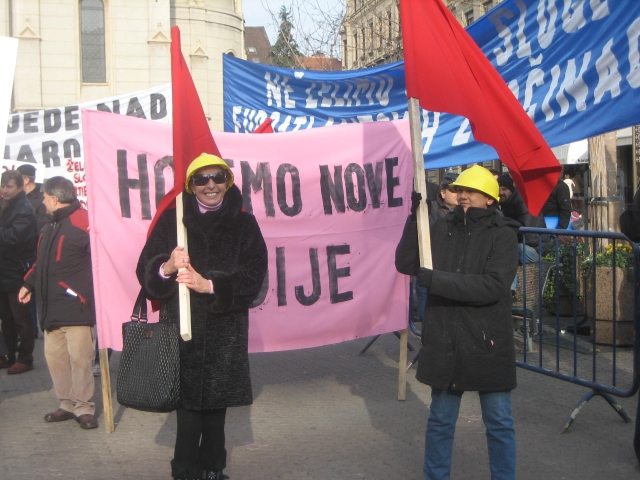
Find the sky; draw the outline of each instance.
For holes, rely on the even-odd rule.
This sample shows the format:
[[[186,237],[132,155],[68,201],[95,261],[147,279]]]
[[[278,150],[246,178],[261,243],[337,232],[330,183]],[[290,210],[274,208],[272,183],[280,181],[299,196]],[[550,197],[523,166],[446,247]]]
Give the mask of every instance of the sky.
[[[276,16],[282,5],[290,8],[292,0],[243,0],[243,8],[246,26],[264,26],[270,39],[271,44],[275,43],[277,36],[277,20],[274,19],[270,11]],[[297,0],[297,3],[302,4],[306,2],[323,5],[327,10],[334,10],[347,2],[344,0]],[[311,18],[306,18],[302,26],[311,25],[313,21]]]

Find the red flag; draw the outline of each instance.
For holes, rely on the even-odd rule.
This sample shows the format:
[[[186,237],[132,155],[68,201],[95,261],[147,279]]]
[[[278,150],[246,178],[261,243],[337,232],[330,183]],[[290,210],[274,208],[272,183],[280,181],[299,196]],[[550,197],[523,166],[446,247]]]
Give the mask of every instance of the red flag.
[[[272,124],[272,120],[271,118],[267,118],[264,122],[255,129],[252,133],[274,133],[273,126],[272,128],[271,122]]]
[[[469,119],[475,140],[488,144],[495,148],[502,162],[506,164],[513,179],[531,214],[537,216],[557,182],[561,167],[542,136],[497,71],[451,13],[440,0],[400,0],[407,94],[408,98],[417,98],[424,109],[455,114]]]
[[[148,231],[149,236],[161,214],[168,208],[175,208],[175,199],[183,190],[186,177],[186,171],[190,162],[204,152],[222,157],[213,138],[201,103],[187,65],[181,51],[180,32],[178,26],[173,26],[172,31],[171,56],[171,69],[173,116],[173,150],[174,184],[172,189],[164,196],[159,205]]]

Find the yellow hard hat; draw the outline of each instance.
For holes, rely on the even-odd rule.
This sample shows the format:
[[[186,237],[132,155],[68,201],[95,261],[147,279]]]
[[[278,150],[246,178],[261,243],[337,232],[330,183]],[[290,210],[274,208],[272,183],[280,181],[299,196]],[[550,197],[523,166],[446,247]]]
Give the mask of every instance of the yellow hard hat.
[[[186,175],[185,188],[188,193],[193,193],[190,187],[190,182],[192,177],[199,169],[210,166],[219,166],[226,170],[228,174],[228,179],[226,185],[227,190],[234,184],[234,174],[224,160],[217,156],[211,154],[203,153],[192,161],[188,167]]]
[[[455,181],[450,184],[450,188],[455,189],[456,186],[465,187],[480,191],[490,197],[499,202],[499,186],[497,181],[491,172],[482,166],[475,165],[470,168],[462,172]]]

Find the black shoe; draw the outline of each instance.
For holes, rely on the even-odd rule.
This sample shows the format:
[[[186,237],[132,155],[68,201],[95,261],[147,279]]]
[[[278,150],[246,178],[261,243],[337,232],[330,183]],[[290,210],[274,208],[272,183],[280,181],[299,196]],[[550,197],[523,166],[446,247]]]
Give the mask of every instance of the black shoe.
[[[79,423],[81,428],[86,429],[93,429],[98,427],[99,425],[94,415],[90,414],[84,414],[76,417],[76,421]]]
[[[203,474],[203,480],[226,480],[230,478],[221,471],[204,471]]]
[[[47,422],[58,422],[65,421],[70,419],[74,419],[77,417],[72,413],[60,408],[53,412],[49,413],[44,416],[44,420]]]
[[[15,357],[11,357],[8,355],[2,355],[4,356],[0,356],[0,369],[7,368],[9,368],[13,366],[15,362]]]

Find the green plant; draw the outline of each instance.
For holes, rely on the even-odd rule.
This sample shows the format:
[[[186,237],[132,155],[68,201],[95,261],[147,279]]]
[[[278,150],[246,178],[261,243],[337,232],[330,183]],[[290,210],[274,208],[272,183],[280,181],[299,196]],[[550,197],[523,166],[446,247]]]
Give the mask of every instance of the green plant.
[[[564,244],[560,244],[558,248],[558,263],[562,265],[559,269],[559,294],[561,295],[573,297],[576,287],[577,278],[577,273],[574,269],[574,261],[578,270],[580,267],[580,259],[585,253],[585,247],[583,243],[578,243],[574,249],[573,245]],[[556,271],[552,269],[543,296],[543,305],[547,310],[554,311],[556,304]],[[550,262],[556,265],[556,254],[555,249],[543,257],[543,262]],[[581,292],[578,292],[578,296],[581,297]]]
[[[634,256],[632,246],[627,243],[623,244],[615,243],[617,244],[611,243],[605,246],[604,252],[595,254],[595,262],[596,266],[610,267],[614,266],[614,251],[615,253],[615,266],[625,269],[633,266]],[[585,257],[581,265],[583,274],[588,274],[592,271],[594,260],[594,255],[590,254]]]

